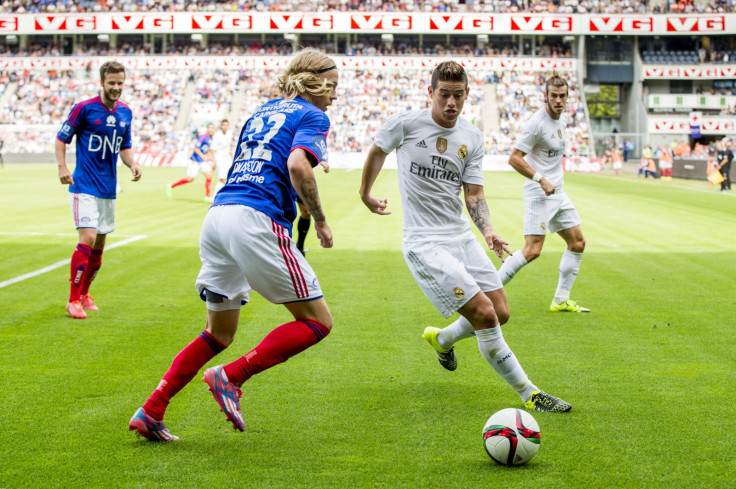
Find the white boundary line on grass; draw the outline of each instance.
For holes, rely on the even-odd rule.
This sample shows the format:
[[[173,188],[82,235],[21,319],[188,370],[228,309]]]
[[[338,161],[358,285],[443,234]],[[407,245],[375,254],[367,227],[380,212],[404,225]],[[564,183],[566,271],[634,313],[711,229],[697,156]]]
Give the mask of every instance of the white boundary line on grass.
[[[2,282],[0,282],[0,288],[2,288],[48,272],[69,264],[70,264],[71,259],[66,259],[26,274],[18,276]],[[147,235],[137,235],[105,247],[105,250],[108,250],[123,246],[136,241],[147,238]],[[43,233],[0,233],[5,235],[12,234],[37,235],[43,235]],[[78,235],[74,234],[72,235],[76,236]]]
[[[78,233],[54,233],[32,232],[4,232],[0,231],[0,236],[51,236],[68,237],[72,236],[74,237],[78,237]],[[123,238],[134,237],[137,235],[125,235],[116,233],[115,236]]]

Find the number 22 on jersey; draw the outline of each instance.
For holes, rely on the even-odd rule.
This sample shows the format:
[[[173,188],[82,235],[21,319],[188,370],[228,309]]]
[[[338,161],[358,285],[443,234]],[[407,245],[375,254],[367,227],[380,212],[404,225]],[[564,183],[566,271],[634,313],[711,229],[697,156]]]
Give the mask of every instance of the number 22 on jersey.
[[[249,123],[245,133],[245,140],[240,145],[241,153],[236,161],[241,161],[253,159],[259,159],[271,161],[273,152],[265,147],[278,132],[283,125],[287,116],[283,113],[275,113],[269,116],[267,122],[261,117],[254,117]],[[257,143],[254,148],[250,148],[253,142]],[[270,128],[264,133],[265,128]]]

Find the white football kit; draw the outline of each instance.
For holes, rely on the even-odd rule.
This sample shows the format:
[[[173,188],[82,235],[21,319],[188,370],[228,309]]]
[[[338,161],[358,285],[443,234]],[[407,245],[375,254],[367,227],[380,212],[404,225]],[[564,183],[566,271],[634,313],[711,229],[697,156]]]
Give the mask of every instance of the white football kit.
[[[425,295],[445,317],[449,317],[480,291],[487,292],[502,288],[502,284],[490,259],[471,231],[470,220],[463,214],[462,183],[483,185],[482,163],[484,151],[483,133],[460,117],[454,128],[444,128],[435,123],[428,110],[400,113],[390,117],[377,134],[374,144],[387,154],[396,149],[399,184],[403,213],[403,228],[404,236],[402,251],[413,276]]]
[[[231,130],[224,133],[219,129],[212,137],[212,150],[214,150],[217,176],[218,179],[223,180],[227,178],[227,174],[232,162],[231,145],[233,138],[233,134]]]
[[[551,119],[544,106],[534,114],[525,124],[521,134],[513,147],[527,154],[525,161],[555,187],[555,193],[547,197],[539,184],[530,179],[526,179],[524,190],[525,215],[524,220],[524,235],[544,235],[548,232],[555,233],[579,225],[581,221],[575,207],[563,190],[564,174],[562,163],[565,147],[565,129],[566,125],[564,113],[559,120]]]

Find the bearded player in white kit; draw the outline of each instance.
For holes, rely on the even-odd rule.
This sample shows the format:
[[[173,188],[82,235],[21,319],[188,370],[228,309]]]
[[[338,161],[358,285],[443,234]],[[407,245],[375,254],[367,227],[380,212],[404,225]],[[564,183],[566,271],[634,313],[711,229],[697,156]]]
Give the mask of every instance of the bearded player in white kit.
[[[554,73],[545,83],[545,107],[537,111],[526,123],[512,150],[509,163],[516,171],[527,178],[524,188],[525,215],[523,224],[525,239],[524,248],[515,252],[503,264],[498,272],[504,285],[510,281],[520,269],[540,255],[547,232],[559,234],[568,245],[560,262],[558,286],[550,306],[552,312],[591,312],[588,308],[582,307],[570,298],[570,292],[577,276],[585,246],[585,242],[580,225],[581,221],[576,209],[563,190],[564,174],[562,163],[565,147],[565,133],[566,121],[563,113],[568,99],[568,85],[565,79]]]
[[[423,338],[436,350],[441,366],[453,371],[458,367],[453,346],[457,341],[476,335],[481,355],[520,396],[528,408],[541,411],[570,412],[571,404],[545,393],[530,381],[503,337],[500,326],[509,319],[509,310],[503,286],[490,259],[473,235],[468,218],[463,215],[462,190],[469,215],[484,237],[488,246],[503,260],[503,251],[510,254],[507,242],[494,232],[484,194],[482,164],[484,149],[484,138],[481,132],[459,116],[469,92],[467,76],[462,66],[453,61],[439,63],[433,72],[428,92],[432,103],[431,109],[400,113],[390,117],[378,133],[364,165],[360,194],[364,204],[374,213],[388,216],[387,201],[371,195],[371,189],[389,153],[396,149],[400,192],[402,201],[404,236],[402,250],[412,275],[426,296],[447,319],[457,311],[462,316],[444,329],[429,327],[424,330]]]

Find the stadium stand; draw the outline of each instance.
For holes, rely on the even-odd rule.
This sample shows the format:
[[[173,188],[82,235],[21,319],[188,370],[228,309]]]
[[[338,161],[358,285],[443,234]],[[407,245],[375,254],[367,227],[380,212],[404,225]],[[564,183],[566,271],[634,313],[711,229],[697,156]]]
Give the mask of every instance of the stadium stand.
[[[270,96],[276,73],[270,69],[233,71],[171,70],[128,71],[130,86],[122,98],[134,111],[134,146],[139,151],[182,151],[188,148],[192,131],[208,122],[229,118],[241,126],[252,111]],[[331,149],[338,152],[361,152],[370,146],[376,132],[388,115],[402,110],[424,107],[427,102],[427,86],[430,82],[428,70],[356,69],[341,69],[340,98],[350,102],[331,106],[329,113],[333,126],[329,141]],[[0,125],[13,123],[35,128],[25,136],[20,132],[11,134],[6,141],[7,151],[51,152],[57,124],[70,112],[73,103],[97,94],[97,82],[89,73],[65,73],[28,72],[18,78],[17,97],[8,100],[0,119]],[[471,94],[464,113],[465,117],[485,131],[487,154],[508,154],[513,138],[528,117],[543,104],[542,88],[545,76],[530,72],[480,72],[472,72]],[[580,102],[576,78],[573,73],[570,77],[571,95],[568,110],[568,146],[575,155],[591,156],[584,143],[588,139],[587,122]],[[481,111],[485,101],[483,86],[494,81],[496,102],[501,109],[495,120],[484,119]],[[189,112],[183,113],[182,107],[192,107]]]
[[[332,151],[357,154],[366,149],[387,114],[427,104],[428,68],[410,63],[422,57],[428,65],[447,57],[465,60],[473,81],[465,116],[485,132],[487,155],[507,155],[525,119],[543,104],[541,86],[556,65],[561,67],[571,86],[568,109],[567,152],[570,157],[593,157],[625,140],[632,141],[632,159],[649,142],[656,145],[689,138],[688,112],[702,110],[704,138],[711,139],[732,131],[736,109],[736,38],[730,35],[736,16],[688,16],[688,12],[728,12],[734,2],[671,3],[665,0],[533,1],[352,1],[182,1],[63,2],[0,0],[0,9],[6,12],[43,12],[40,20],[30,13],[2,19],[0,25],[18,30],[18,35],[0,35],[0,68],[6,81],[0,88],[0,130],[7,152],[49,152],[59,124],[73,103],[97,93],[96,69],[100,58],[118,58],[127,65],[130,84],[122,99],[135,111],[134,142],[137,151],[155,153],[189,151],[192,135],[206,123],[228,118],[237,131],[251,111],[269,97],[282,59],[293,52],[292,44],[317,48],[342,58],[340,97],[350,103],[333,105],[329,112],[333,125],[329,141]],[[221,32],[211,23],[200,34],[175,19],[203,18],[200,12],[222,12],[212,17],[218,19],[246,10],[256,19],[248,28],[230,27]],[[330,33],[330,26],[355,18],[435,19],[437,34],[411,24],[398,33],[389,25],[355,30],[340,23],[340,29]],[[119,32],[112,32],[109,19],[119,19],[120,11],[138,12],[136,19],[146,17],[148,12],[175,12],[169,32],[159,26],[151,33],[131,20]],[[272,20],[280,15],[269,12],[297,13],[297,17],[328,11],[329,27],[313,22],[307,27]],[[73,34],[65,32],[66,20],[82,19]],[[387,60],[363,68],[351,60]],[[94,12],[93,16],[51,15],[65,12]],[[535,17],[513,15],[508,12],[546,13]],[[223,59],[239,60],[236,68],[222,64]],[[648,15],[669,12],[673,7],[683,15]],[[494,36],[477,34],[492,25]],[[241,61],[264,58],[263,65]],[[587,35],[592,29],[608,34]]]

